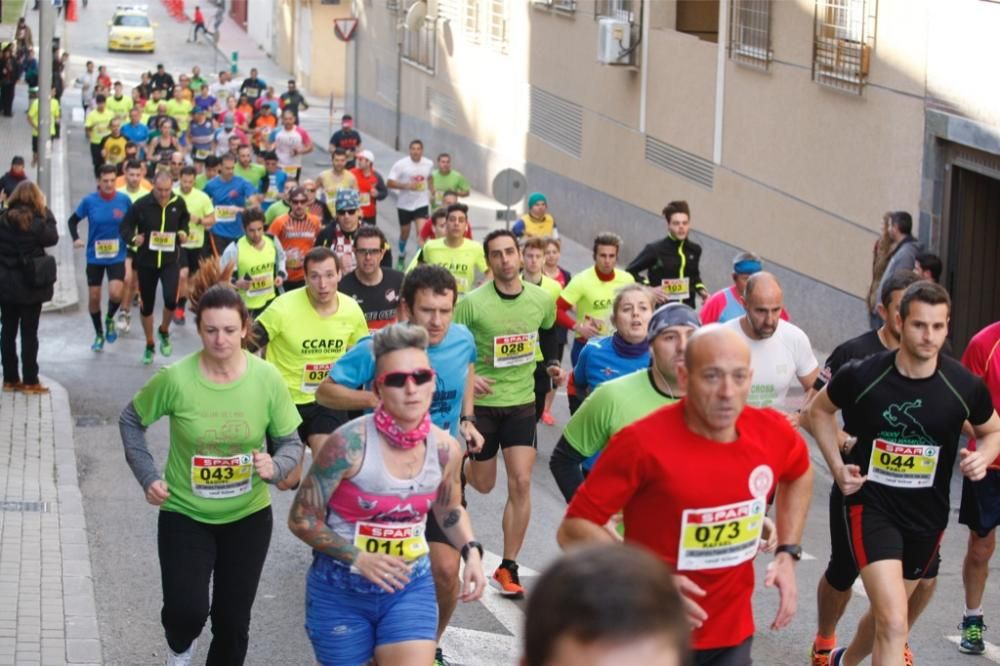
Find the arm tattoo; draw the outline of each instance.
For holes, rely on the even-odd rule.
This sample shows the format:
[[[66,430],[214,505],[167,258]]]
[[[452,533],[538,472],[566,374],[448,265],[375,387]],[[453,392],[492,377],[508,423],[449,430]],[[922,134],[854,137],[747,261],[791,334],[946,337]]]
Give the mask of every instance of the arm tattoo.
[[[356,424],[337,431],[330,437],[319,452],[295,497],[290,512],[288,524],[291,531],[314,549],[346,562],[353,562],[357,554],[357,548],[349,541],[335,534],[325,523],[328,501],[346,474],[362,460],[365,446],[362,431]]]
[[[448,513],[443,522],[443,526],[445,529],[450,528],[456,525],[460,519],[461,515],[461,511],[454,509]]]

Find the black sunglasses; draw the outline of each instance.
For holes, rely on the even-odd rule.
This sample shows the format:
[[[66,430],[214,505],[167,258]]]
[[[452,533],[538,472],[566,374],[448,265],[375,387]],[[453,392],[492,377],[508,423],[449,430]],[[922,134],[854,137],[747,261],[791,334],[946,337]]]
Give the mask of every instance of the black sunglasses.
[[[307,203],[307,199],[295,199],[290,201],[293,204],[305,204]]]
[[[406,384],[407,380],[412,378],[415,385],[420,386],[432,381],[437,376],[433,369],[426,368],[415,370],[411,372],[387,372],[378,377],[376,381],[381,385],[396,388],[403,388]]]

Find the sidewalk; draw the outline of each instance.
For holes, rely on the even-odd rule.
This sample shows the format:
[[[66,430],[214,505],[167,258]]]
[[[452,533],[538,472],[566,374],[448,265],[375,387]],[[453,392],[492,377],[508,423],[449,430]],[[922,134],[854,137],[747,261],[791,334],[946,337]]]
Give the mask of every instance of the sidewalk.
[[[52,389],[49,396],[30,396],[19,393],[0,393],[0,666],[14,665],[100,664],[102,660],[84,512],[79,488],[68,395],[63,387],[43,377],[42,381]]]

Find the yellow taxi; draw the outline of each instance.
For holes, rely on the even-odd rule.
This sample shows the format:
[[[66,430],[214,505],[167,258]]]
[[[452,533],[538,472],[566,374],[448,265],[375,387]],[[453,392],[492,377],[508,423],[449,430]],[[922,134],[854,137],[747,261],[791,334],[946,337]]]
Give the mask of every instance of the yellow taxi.
[[[108,38],[107,45],[109,51],[131,51],[152,53],[155,49],[155,39],[154,30],[157,24],[150,21],[145,5],[118,5],[111,19],[108,23]]]

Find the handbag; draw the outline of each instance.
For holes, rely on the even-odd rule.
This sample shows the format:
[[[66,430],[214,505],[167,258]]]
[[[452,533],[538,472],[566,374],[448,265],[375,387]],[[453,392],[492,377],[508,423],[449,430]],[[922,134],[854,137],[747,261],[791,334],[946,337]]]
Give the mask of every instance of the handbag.
[[[22,270],[26,285],[33,288],[44,288],[52,286],[56,282],[57,274],[56,259],[52,256],[47,254],[43,254],[39,256],[24,258],[22,261]]]

